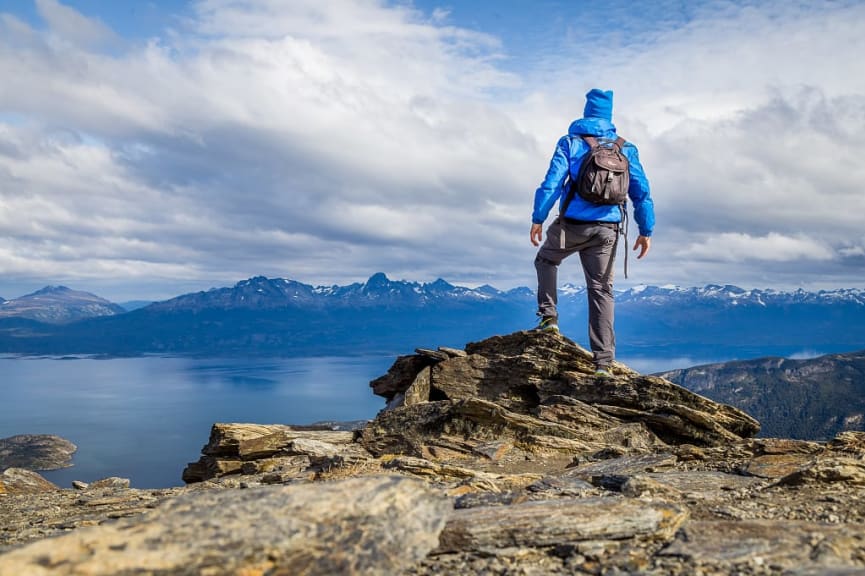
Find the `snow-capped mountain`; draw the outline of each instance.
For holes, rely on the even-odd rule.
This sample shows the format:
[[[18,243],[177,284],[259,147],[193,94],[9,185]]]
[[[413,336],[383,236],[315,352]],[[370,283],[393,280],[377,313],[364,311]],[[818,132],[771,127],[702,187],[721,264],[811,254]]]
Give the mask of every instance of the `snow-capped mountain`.
[[[347,285],[313,286],[288,279],[256,277],[239,282],[234,286],[184,295],[148,306],[148,310],[209,309],[245,308],[249,309],[298,308],[313,309],[339,307],[366,308],[380,306],[401,306],[418,307],[469,302],[484,302],[525,296],[522,291],[503,292],[489,286],[474,289],[452,285],[441,278],[429,283],[412,282],[403,280],[391,280],[383,273],[375,273],[366,282]]]
[[[824,290],[811,292],[800,289],[790,292],[767,289],[752,289],[748,290],[732,285],[709,285],[702,287],[683,288],[676,286],[651,286],[641,285],[617,294],[617,302],[644,302],[659,305],[669,305],[690,302],[701,302],[734,306],[741,305],[751,305],[762,306],[798,304],[830,304],[844,303],[865,305],[865,290],[851,289]]]
[[[255,277],[239,282],[233,286],[184,295],[151,305],[150,310],[256,308],[265,309],[291,307],[311,308],[396,306],[421,307],[466,303],[533,302],[536,294],[532,288],[519,287],[503,291],[488,285],[472,288],[453,285],[442,279],[427,283],[390,279],[380,271],[366,281],[347,285],[314,286],[288,279]],[[744,289],[731,285],[709,285],[702,287],[654,286],[642,285],[615,293],[619,305],[640,304],[665,307],[698,306],[722,307],[747,306],[781,306],[793,304],[833,305],[843,303],[865,306],[865,290],[852,289],[812,292],[801,290],[787,292],[768,289]],[[559,301],[579,306],[586,301],[586,289],[583,285],[565,284],[559,287]]]
[[[109,301],[90,293],[72,290],[64,286],[46,286],[45,288],[24,296],[10,300],[0,300],[0,318],[25,318],[51,324],[66,323],[88,318],[117,315],[126,312],[123,308]]]

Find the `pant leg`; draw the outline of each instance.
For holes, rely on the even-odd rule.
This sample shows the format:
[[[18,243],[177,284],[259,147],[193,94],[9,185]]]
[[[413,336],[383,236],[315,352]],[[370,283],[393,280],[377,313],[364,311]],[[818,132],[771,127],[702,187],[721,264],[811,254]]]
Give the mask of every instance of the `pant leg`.
[[[534,261],[537,273],[538,281],[537,299],[538,303],[538,316],[550,316],[557,317],[557,272],[559,264],[566,258],[575,252],[579,251],[590,238],[585,233],[586,226],[579,225],[575,226],[564,223],[566,246],[562,249],[561,244],[562,225],[557,218],[547,229],[546,239],[539,250]]]
[[[593,230],[597,240],[584,247],[580,252],[587,288],[589,320],[589,341],[596,365],[607,366],[615,359],[613,275],[616,248],[618,244],[618,231],[597,225]]]

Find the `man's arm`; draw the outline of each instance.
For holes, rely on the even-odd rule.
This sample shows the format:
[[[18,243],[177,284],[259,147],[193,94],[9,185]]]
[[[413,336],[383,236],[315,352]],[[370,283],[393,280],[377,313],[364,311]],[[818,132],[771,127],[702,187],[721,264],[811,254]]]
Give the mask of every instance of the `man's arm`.
[[[545,221],[551,209],[561,194],[563,184],[569,172],[569,141],[567,137],[562,137],[557,144],[556,148],[550,162],[550,165],[543,181],[535,193],[534,204],[532,215],[532,223],[541,225]]]
[[[640,236],[648,238],[652,236],[655,223],[654,206],[650,191],[650,186],[640,161],[637,149],[633,144],[629,143],[624,150],[628,158],[630,178],[628,194],[634,208],[634,219],[638,226]]]

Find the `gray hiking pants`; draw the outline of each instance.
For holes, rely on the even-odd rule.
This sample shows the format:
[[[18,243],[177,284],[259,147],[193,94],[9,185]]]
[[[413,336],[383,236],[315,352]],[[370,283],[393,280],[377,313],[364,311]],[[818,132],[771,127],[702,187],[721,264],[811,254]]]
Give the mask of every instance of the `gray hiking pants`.
[[[564,222],[565,232],[564,244],[561,237],[562,229],[561,219],[557,219],[547,228],[547,236],[535,259],[538,281],[538,291],[537,295],[539,315],[557,317],[557,271],[560,263],[575,252],[579,252],[587,287],[589,322],[589,342],[597,366],[609,366],[615,356],[613,277],[614,260],[618,239],[617,229],[595,223],[575,224]]]

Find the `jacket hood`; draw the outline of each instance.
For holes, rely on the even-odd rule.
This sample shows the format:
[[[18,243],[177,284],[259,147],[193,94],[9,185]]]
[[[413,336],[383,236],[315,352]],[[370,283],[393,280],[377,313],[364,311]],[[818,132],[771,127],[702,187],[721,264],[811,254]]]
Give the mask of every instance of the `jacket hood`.
[[[568,132],[570,136],[590,135],[593,136],[607,136],[611,133],[616,133],[615,125],[609,120],[601,118],[592,117],[578,119],[571,123]]]

